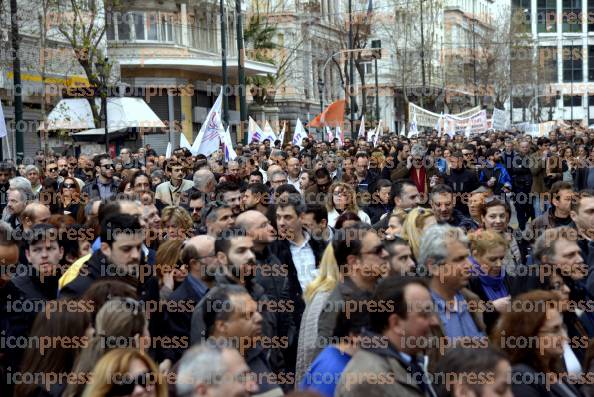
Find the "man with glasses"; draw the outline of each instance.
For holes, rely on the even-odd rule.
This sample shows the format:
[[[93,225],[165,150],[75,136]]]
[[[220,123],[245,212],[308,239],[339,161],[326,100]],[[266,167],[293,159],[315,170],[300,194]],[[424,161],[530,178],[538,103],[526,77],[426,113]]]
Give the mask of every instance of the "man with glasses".
[[[351,309],[354,303],[371,300],[373,292],[379,279],[387,275],[389,270],[388,255],[380,238],[375,230],[365,223],[356,223],[355,225],[336,231],[333,243],[336,261],[343,278],[330,294],[318,321],[318,341],[316,348],[318,352],[324,349],[333,334],[339,313],[345,310],[348,302]]]
[[[182,164],[173,160],[169,160],[166,165],[166,170],[170,179],[170,180],[157,185],[155,197],[160,206],[179,205],[182,195],[182,193],[192,188],[194,185],[193,181],[185,179],[184,169]]]
[[[206,204],[205,194],[198,192],[193,192],[189,199],[188,211],[192,217],[194,228],[196,231],[199,229],[201,222],[201,213]]]
[[[270,183],[271,189],[273,192],[281,186],[287,184],[288,180],[287,178],[287,174],[283,171],[276,171],[270,175]]]
[[[59,173],[59,168],[57,163],[55,162],[48,162],[45,169],[45,179],[50,179],[56,181],[59,185],[62,181],[63,183],[63,178]]]
[[[108,154],[100,154],[95,157],[94,161],[97,178],[93,181],[85,185],[83,192],[87,194],[90,199],[98,197],[105,200],[117,194],[118,190],[118,184],[114,178],[114,174],[115,168],[112,160]]]
[[[215,238],[205,235],[194,237],[184,242],[181,252],[179,266],[186,266],[188,274],[184,280],[172,293],[169,297],[164,319],[165,329],[165,335],[182,340],[181,338],[190,338],[192,312],[188,310],[180,310],[183,304],[186,307],[195,306],[215,284],[215,275],[219,266],[219,262],[215,253]],[[183,353],[183,348],[166,349],[164,356],[173,362],[177,362]]]

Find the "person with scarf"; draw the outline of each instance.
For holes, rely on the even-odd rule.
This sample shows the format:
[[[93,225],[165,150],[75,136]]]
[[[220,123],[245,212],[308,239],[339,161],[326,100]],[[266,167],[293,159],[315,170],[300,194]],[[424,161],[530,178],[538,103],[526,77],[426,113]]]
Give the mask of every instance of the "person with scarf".
[[[501,234],[490,230],[478,230],[468,235],[471,245],[471,253],[470,260],[472,264],[471,277],[469,284],[471,291],[478,295],[485,303],[489,302],[487,306],[491,306],[496,310],[487,310],[484,314],[484,320],[488,333],[495,324],[500,312],[504,310],[510,301],[510,280],[502,264],[508,248],[508,243]]]

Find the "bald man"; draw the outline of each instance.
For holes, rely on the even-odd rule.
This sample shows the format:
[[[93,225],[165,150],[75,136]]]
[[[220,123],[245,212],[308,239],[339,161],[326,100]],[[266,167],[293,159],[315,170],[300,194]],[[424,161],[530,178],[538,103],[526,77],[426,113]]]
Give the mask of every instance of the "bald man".
[[[189,342],[191,325],[191,317],[195,307],[214,284],[216,271],[219,266],[218,260],[215,254],[215,238],[207,235],[200,235],[187,240],[181,253],[179,263],[187,268],[188,274],[184,281],[177,287],[169,297],[164,319],[165,334],[170,337],[175,337],[179,340],[185,336]],[[164,349],[163,355],[174,363],[182,356],[184,350],[183,345],[178,348],[173,348]]]
[[[43,204],[37,202],[33,202],[28,204],[25,208],[20,215],[20,221],[23,227],[23,231],[31,230],[34,225],[47,223],[51,215],[49,208]]]
[[[253,240],[253,248],[256,258],[256,283],[262,286],[270,298],[278,303],[278,307],[285,306],[295,308],[295,297],[290,296],[288,279],[288,267],[280,262],[277,256],[271,253],[269,246],[276,238],[276,232],[267,217],[257,210],[250,210],[240,214],[236,219],[235,225],[244,228]],[[286,313],[276,313],[274,320],[280,336],[286,336],[297,335],[297,330],[293,316]],[[290,346],[283,352],[284,360],[289,370],[293,370],[296,358],[296,338],[290,341]]]

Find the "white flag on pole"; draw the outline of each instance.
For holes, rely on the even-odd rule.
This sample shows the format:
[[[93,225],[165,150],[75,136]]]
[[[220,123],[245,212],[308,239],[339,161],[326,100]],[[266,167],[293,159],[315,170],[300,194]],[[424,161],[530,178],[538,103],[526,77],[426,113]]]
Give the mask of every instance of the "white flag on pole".
[[[331,142],[334,140],[334,136],[332,131],[329,126],[327,126],[325,127],[328,141]]]
[[[362,117],[360,126],[358,134],[358,138],[365,138],[365,119],[364,114]]]
[[[285,133],[286,129],[286,122],[284,122],[283,127],[281,131],[278,139],[279,139],[281,143],[281,148],[284,142]]]
[[[180,148],[186,148],[192,151],[192,147],[186,137],[184,133],[180,133]]]
[[[300,119],[298,117],[296,124],[295,130],[293,135],[292,144],[298,146],[302,148],[302,139],[307,138],[307,134]]]
[[[225,162],[236,159],[237,155],[234,149],[230,133],[229,126],[225,131],[221,124],[220,130],[221,136],[221,140],[224,146],[224,150]]]
[[[0,138],[3,138],[7,136],[7,130],[6,123],[5,119],[1,102],[0,103]]]
[[[218,150],[220,145],[219,132],[220,125],[222,124],[221,117],[221,109],[223,93],[223,87],[221,87],[220,93],[215,103],[209,112],[206,119],[199,132],[192,146],[192,155],[202,154],[208,156]]]
[[[277,140],[276,134],[270,125],[268,121],[266,121],[263,131],[264,133],[264,138],[262,139],[268,139],[270,140],[273,145],[276,139]]]
[[[168,142],[167,148],[166,151],[166,159],[167,159],[171,158],[172,152],[172,146],[171,142]]]
[[[249,117],[248,132],[248,143],[257,142],[262,142],[265,138],[266,135],[253,118]]]
[[[374,147],[376,147],[380,136],[383,132],[383,128],[382,126],[383,120],[380,119],[376,128],[376,130],[373,142]]]

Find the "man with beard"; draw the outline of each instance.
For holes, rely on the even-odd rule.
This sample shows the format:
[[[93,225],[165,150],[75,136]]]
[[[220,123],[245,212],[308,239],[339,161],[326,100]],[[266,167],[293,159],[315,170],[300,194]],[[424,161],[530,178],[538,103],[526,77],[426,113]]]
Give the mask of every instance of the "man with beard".
[[[184,192],[190,189],[194,186],[194,182],[184,179],[184,168],[182,164],[176,161],[169,161],[166,166],[166,170],[170,179],[170,180],[162,183],[158,185],[155,192],[158,206],[162,206],[179,205]]]
[[[118,185],[113,177],[115,168],[112,160],[108,154],[101,154],[94,158],[95,169],[98,176],[94,181],[91,181],[85,185],[83,192],[91,199],[99,196],[102,199],[107,199],[114,195],[116,195],[118,191]]]
[[[501,152],[499,150],[491,148],[486,153],[486,165],[480,173],[480,181],[484,186],[492,191],[495,195],[499,195],[505,191],[506,193],[510,191],[512,186],[511,177],[502,162]]]
[[[9,181],[11,173],[11,169],[7,163],[2,161],[0,164],[0,215],[3,211],[7,204],[8,199],[7,198],[7,194],[10,187]]]
[[[27,204],[29,198],[31,194],[30,192],[20,188],[9,188],[7,195],[7,204],[5,210],[8,217],[7,221],[14,229],[18,230],[22,230],[22,225],[20,219],[20,215],[24,210]]]
[[[221,265],[215,277],[216,286],[239,285],[245,288],[253,299],[261,308],[260,312],[264,320],[262,324],[262,335],[268,338],[282,335],[280,316],[289,315],[294,307],[288,302],[275,302],[262,285],[257,282],[256,257],[254,253],[254,241],[243,228],[235,227],[223,231],[221,235],[215,242],[215,249],[218,261]],[[285,365],[290,364],[284,362],[283,354],[288,344],[288,340],[286,336],[284,345],[271,350],[271,364],[274,369],[285,370]],[[200,339],[200,335],[195,333],[198,329],[194,325],[196,313],[192,319],[192,341]]]
[[[224,182],[218,184],[216,188],[215,193],[217,203],[221,203],[231,207],[234,216],[240,215],[241,211],[241,195],[240,188],[238,184],[233,182]]]
[[[122,213],[117,213],[106,217],[101,223],[100,242],[100,249],[94,252],[88,261],[82,265],[76,278],[64,286],[60,292],[60,297],[67,297],[78,298],[85,293],[94,281],[109,278],[114,278],[126,282],[137,289],[142,301],[152,300],[158,301],[158,291],[149,290],[151,278],[146,276],[152,274],[152,268],[141,265],[141,260],[143,248],[144,234],[138,215],[133,215]]]
[[[169,296],[165,314],[165,334],[171,338],[190,338],[190,333],[192,312],[186,308],[193,308],[215,284],[215,275],[219,266],[219,262],[215,252],[215,238],[205,235],[192,237],[184,243],[180,257],[181,263],[187,266],[188,274],[182,283],[174,289],[173,293]],[[164,351],[164,358],[169,358],[174,363],[183,355],[183,348],[171,348]]]
[[[29,334],[35,318],[38,311],[42,311],[48,301],[57,300],[58,280],[61,274],[60,265],[64,252],[58,241],[58,230],[51,225],[41,224],[33,228],[25,241],[25,254],[30,266],[19,265],[15,276],[8,283],[4,289],[6,296],[10,298],[0,307],[0,328],[3,338],[21,337]],[[3,360],[9,367],[18,368],[23,353],[22,349],[13,348],[5,350]],[[32,310],[24,310],[25,307],[35,308]]]
[[[434,187],[431,192],[430,201],[433,213],[438,223],[443,224],[447,223],[448,224],[455,227],[461,227],[467,230],[472,230],[475,228],[475,224],[456,209],[454,203],[454,194],[451,187],[447,185],[441,184]]]
[[[266,216],[268,209],[268,204],[270,200],[270,193],[269,189],[265,184],[261,183],[252,183],[247,186],[245,191],[242,196],[242,205],[244,211],[250,210],[254,210],[258,211]]]

